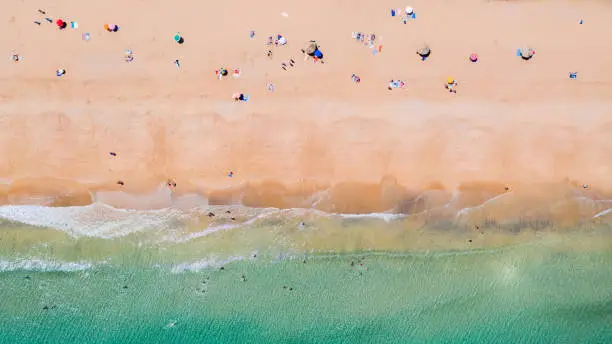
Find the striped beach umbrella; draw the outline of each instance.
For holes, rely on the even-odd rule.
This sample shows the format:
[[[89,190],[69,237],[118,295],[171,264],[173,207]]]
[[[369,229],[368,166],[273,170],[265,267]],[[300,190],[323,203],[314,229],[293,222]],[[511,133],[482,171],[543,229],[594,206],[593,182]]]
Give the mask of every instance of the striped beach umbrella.
[[[422,48],[417,49],[417,51],[416,51],[418,55],[424,58],[429,56],[431,52],[431,50],[427,44],[422,44],[424,45],[420,47]]]
[[[306,54],[310,56],[314,56],[315,51],[319,50],[318,49],[318,45],[315,40],[310,40],[312,41],[307,42],[304,49],[303,49]]]
[[[524,60],[528,60],[533,57],[534,53],[535,55],[535,50],[529,47],[525,47],[520,50],[520,54],[521,56]]]

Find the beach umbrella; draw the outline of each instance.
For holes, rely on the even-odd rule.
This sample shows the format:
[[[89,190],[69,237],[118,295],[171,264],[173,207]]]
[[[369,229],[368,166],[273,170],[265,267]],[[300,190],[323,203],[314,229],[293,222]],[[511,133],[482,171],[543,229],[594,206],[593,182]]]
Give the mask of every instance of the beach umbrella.
[[[535,53],[535,50],[529,47],[525,47],[520,50],[520,55],[523,59],[527,60],[531,58],[532,58]]]
[[[412,15],[414,11],[414,9],[412,7],[408,6],[407,7],[406,5],[405,10],[408,15]]]
[[[314,56],[315,51],[319,50],[318,49],[318,46],[316,42],[317,41],[312,40],[308,42],[307,42],[305,47],[304,50],[305,53],[310,56]]]
[[[108,31],[110,31],[110,29],[109,24],[104,24],[104,29]]]
[[[448,77],[447,80],[447,84],[451,85],[454,84],[455,81],[453,77]]]
[[[469,58],[471,62],[477,62],[478,60],[478,55],[476,53],[472,53]]]
[[[425,44],[415,52],[422,57],[427,57],[430,55],[431,51],[428,45],[426,44]]]
[[[319,50],[318,49],[314,51],[313,55],[318,59],[322,59],[323,57],[323,53]]]
[[[56,25],[60,28],[62,29],[66,27],[67,26],[66,21],[65,23],[62,19],[58,19],[56,22]]]

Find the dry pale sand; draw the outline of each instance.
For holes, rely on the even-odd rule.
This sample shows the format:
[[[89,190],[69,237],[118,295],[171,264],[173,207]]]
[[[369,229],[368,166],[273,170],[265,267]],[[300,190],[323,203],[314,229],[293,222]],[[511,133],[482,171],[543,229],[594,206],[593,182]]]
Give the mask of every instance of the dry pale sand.
[[[252,2],[237,0],[222,2],[185,1],[131,2],[112,0],[95,2],[59,1],[6,2],[0,15],[1,45],[7,59],[0,61],[0,179],[0,203],[87,204],[91,189],[147,193],[171,177],[178,183],[176,193],[204,192],[212,203],[231,203],[240,197],[247,206],[303,206],[304,197],[334,185],[332,202],[324,208],[339,211],[380,211],[401,201],[414,190],[462,187],[473,192],[473,204],[505,191],[504,184],[534,194],[547,193],[561,185],[589,183],[602,197],[612,189],[612,119],[612,47],[606,41],[612,4],[604,1],[423,1],[366,1]],[[325,65],[303,61],[298,50],[310,39],[318,40],[325,55]],[[376,55],[350,37],[353,30],[377,34],[383,51]],[[271,60],[265,56],[265,37],[279,32],[289,38],[287,46],[275,49]],[[418,18],[404,25],[390,15],[390,7],[414,6]],[[60,30],[37,13],[38,8],[46,10],[49,17],[78,21],[80,28]],[[241,78],[217,81],[214,71],[221,66],[242,68]],[[536,56],[528,63],[515,56],[515,49],[527,45],[536,48]],[[421,63],[414,51],[425,41],[432,47],[432,57]],[[460,83],[457,94],[450,94],[442,88],[447,76],[454,76]],[[247,104],[232,103],[230,94],[239,91],[252,95]],[[389,79],[402,79],[408,84],[404,90],[386,90]],[[288,71],[280,70],[280,62],[293,57],[298,65]],[[116,23],[121,27],[117,33],[104,32],[103,23]],[[127,64],[123,59],[124,49],[132,49],[136,60]],[[476,65],[466,60],[471,51],[481,55]],[[182,46],[172,40],[178,30],[186,40]],[[15,52],[24,58],[18,64],[7,58]],[[351,73],[360,74],[362,84],[351,83]],[[64,78],[55,77],[57,67],[68,70]],[[276,93],[266,91],[267,81],[276,84]],[[80,40],[83,32],[91,32],[91,41]],[[569,80],[568,72],[579,71],[577,80]],[[173,65],[174,58],[182,61],[180,70]],[[249,30],[256,30],[256,37],[249,39]]]

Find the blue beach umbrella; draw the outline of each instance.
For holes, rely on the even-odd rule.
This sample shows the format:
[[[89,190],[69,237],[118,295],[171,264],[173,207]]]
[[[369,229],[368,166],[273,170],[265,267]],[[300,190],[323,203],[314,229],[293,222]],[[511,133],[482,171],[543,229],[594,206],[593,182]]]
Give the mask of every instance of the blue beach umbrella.
[[[181,33],[176,33],[174,36],[175,43],[176,42],[180,44],[184,43],[184,38],[179,34]]]

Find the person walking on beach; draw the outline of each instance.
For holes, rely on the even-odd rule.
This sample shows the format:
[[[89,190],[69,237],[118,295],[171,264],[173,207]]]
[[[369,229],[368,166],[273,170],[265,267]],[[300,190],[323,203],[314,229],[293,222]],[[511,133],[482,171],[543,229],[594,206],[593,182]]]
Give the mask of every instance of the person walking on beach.
[[[458,84],[453,77],[449,77],[448,79],[447,77],[447,83],[446,81],[445,87],[450,93],[454,93],[458,92],[454,89]]]

